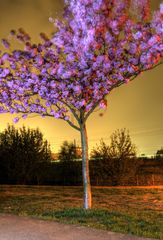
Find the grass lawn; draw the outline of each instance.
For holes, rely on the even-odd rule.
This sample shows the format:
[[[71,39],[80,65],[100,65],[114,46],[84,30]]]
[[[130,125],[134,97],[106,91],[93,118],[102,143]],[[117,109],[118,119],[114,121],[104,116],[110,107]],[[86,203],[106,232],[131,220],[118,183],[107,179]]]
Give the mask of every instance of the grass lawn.
[[[0,185],[0,213],[10,213],[25,216],[32,216],[44,219],[55,220],[66,223],[79,224],[96,228],[114,231],[115,232],[127,233],[135,235],[159,239],[163,239],[163,187],[144,187],[140,188],[122,187],[117,188],[93,187],[92,191],[93,193],[93,209],[86,211],[82,209],[83,203],[82,194],[83,196],[83,191],[82,187],[37,186],[10,186]]]

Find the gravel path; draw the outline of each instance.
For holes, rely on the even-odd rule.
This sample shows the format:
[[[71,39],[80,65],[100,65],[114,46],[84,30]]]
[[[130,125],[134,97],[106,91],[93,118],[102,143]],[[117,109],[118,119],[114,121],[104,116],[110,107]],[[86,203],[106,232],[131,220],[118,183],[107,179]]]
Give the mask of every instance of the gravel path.
[[[90,228],[78,226],[62,224],[57,222],[50,221],[38,220],[33,218],[8,215],[0,214],[0,240],[145,240],[145,238],[141,238],[128,235],[114,233],[106,231],[98,230]]]

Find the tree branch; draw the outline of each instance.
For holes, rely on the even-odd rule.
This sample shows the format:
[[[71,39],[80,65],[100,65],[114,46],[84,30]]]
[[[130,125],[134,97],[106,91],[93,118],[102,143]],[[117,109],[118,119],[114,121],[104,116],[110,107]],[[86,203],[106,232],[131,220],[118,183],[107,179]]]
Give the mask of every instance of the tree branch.
[[[111,88],[110,87],[109,93],[103,96],[103,98],[102,98],[98,101],[97,101],[90,111],[87,113],[84,119],[84,122],[86,122],[86,121],[90,115],[96,108],[99,104],[101,100],[111,92],[112,89],[113,91],[113,89],[118,87],[122,85],[123,84],[125,83],[121,81],[118,82],[118,83]],[[133,81],[141,72],[145,72],[146,71],[151,70],[162,64],[163,64],[163,62],[161,62],[157,64],[148,69],[141,70],[140,72],[136,74],[131,78],[129,82]]]
[[[69,120],[65,120],[70,126],[79,131],[80,131],[80,128],[75,125]],[[64,119],[63,118],[63,120],[64,120]]]
[[[163,62],[161,62],[157,64],[148,69],[141,70],[140,72],[136,74],[131,78],[129,82],[133,81],[141,72],[145,72],[151,70],[152,70],[158,66],[162,64],[163,64]],[[115,88],[120,86],[125,83],[123,82],[118,82],[116,86],[115,84],[111,89],[110,91]]]
[[[148,69],[145,69],[141,72],[149,71],[147,70],[152,70],[158,66],[162,64],[163,64],[163,61],[161,61],[161,62],[155,65]]]
[[[78,116],[73,108],[74,107],[72,107],[67,103],[62,100],[58,100],[60,101],[64,104],[70,109],[78,123],[79,123],[80,120]]]
[[[103,98],[99,100],[94,104],[94,105],[91,110],[87,113],[84,119],[84,124],[90,115],[96,108],[99,104],[100,102]]]

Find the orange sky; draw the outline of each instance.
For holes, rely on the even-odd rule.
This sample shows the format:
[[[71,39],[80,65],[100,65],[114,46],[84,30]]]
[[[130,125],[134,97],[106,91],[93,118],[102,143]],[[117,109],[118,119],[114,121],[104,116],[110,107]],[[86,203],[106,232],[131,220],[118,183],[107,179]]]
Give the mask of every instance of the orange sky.
[[[135,80],[127,85],[124,85],[112,91],[112,92],[108,98],[108,108],[103,117],[99,117],[99,112],[94,113],[89,119],[87,123],[88,131],[89,145],[90,149],[97,144],[102,137],[108,143],[110,134],[116,129],[125,127],[130,130],[131,137],[138,148],[138,153],[153,154],[163,145],[163,66],[159,66],[158,68],[143,74]],[[7,37],[10,30],[22,27],[28,32],[30,33],[34,40],[38,41],[38,36],[40,32],[44,32],[51,33],[53,30],[53,26],[48,20],[49,16],[59,17],[63,8],[63,1],[59,0],[0,0],[0,38]],[[67,124],[61,120],[57,120],[50,118],[32,117],[25,120],[21,120],[16,126],[17,127],[24,125],[34,128],[39,127],[51,144],[53,151],[57,151],[61,143],[65,140],[72,140],[76,139],[77,143],[80,143],[80,139],[79,132],[73,129]],[[0,117],[0,130],[3,130],[7,125],[7,123],[12,123],[13,116],[8,114],[2,114]],[[160,0],[151,0],[152,7],[155,9],[159,6]]]

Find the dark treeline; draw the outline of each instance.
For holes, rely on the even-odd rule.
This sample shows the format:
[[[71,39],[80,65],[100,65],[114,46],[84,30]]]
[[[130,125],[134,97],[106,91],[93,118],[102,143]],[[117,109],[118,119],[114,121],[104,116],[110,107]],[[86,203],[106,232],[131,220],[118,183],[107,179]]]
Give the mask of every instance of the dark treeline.
[[[90,160],[90,168],[91,184],[97,186],[127,186],[156,185],[163,185],[163,172],[162,168],[163,164],[163,159],[134,159],[134,169],[131,162],[127,165],[132,167],[124,172],[114,172],[115,170],[110,168],[106,163],[106,161],[100,160]],[[67,186],[78,185],[82,185],[82,165],[81,161],[71,161],[69,162],[56,162],[39,165],[37,169],[34,169],[31,173],[31,177],[29,178],[24,177],[24,179],[22,182],[16,175],[12,178],[7,176],[6,172],[0,172],[0,184],[19,184],[42,185],[63,185]]]
[[[90,160],[90,168],[91,184],[97,186],[126,186],[155,185],[163,185],[163,159],[142,159],[138,158],[131,161],[127,159],[126,164],[127,169],[124,167],[124,171],[120,171],[117,166],[116,168],[113,167],[111,168],[107,160]],[[82,185],[82,170],[81,172],[82,165],[81,161],[73,161],[69,162],[62,162],[52,163],[47,167],[46,172],[45,178],[43,179],[42,184],[49,185]]]
[[[8,126],[0,135],[0,184],[12,184],[57,185],[82,185],[82,170],[81,153],[80,148],[74,143],[65,141],[61,147],[58,156],[58,162],[53,160],[49,144],[43,137],[42,133],[37,129],[34,130],[24,127],[18,130],[13,127],[15,126]],[[158,151],[159,155],[155,158],[150,159],[146,158],[136,158],[136,147],[132,142],[129,133],[125,128],[114,132],[111,136],[111,141],[108,146],[102,139],[100,142],[91,152],[90,168],[91,184],[96,185],[114,186],[123,185],[163,185],[163,165],[162,150]]]
[[[40,183],[41,179],[44,174],[44,170],[51,161],[51,154],[50,147],[47,141],[43,139],[43,134],[38,130],[40,129],[35,129],[35,130],[23,127],[18,130],[13,126],[8,125],[7,129],[0,133],[0,183],[17,184],[27,184]]]

